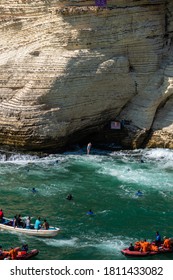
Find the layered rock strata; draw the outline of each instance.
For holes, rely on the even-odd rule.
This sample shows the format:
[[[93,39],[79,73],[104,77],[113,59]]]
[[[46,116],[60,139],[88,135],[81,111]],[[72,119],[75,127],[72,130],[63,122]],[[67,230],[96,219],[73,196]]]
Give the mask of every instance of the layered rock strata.
[[[96,7],[94,2],[85,0],[81,1],[29,0],[0,0],[0,131],[0,143],[21,148],[34,150],[45,149],[58,149],[64,147],[70,143],[79,143],[83,137],[89,138],[92,133],[104,134],[104,127],[113,119],[126,119],[132,121],[125,128],[121,143],[124,147],[137,148],[143,145],[150,147],[164,147],[173,148],[173,92],[172,88],[173,76],[172,34],[173,30],[173,5],[171,1],[119,0],[110,0],[106,8]]]

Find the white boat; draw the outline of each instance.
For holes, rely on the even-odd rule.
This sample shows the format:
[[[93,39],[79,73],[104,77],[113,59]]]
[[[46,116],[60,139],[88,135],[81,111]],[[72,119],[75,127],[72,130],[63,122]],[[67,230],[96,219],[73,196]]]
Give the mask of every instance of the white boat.
[[[13,221],[12,219],[4,218],[4,219],[3,223],[0,223],[0,229],[5,230],[7,230],[16,233],[20,233],[25,234],[30,236],[45,237],[52,237],[56,236],[59,232],[60,230],[59,228],[50,226],[47,230],[42,228],[38,229],[34,229],[34,225],[31,225],[31,228],[29,229],[21,227],[14,227],[13,225]]]

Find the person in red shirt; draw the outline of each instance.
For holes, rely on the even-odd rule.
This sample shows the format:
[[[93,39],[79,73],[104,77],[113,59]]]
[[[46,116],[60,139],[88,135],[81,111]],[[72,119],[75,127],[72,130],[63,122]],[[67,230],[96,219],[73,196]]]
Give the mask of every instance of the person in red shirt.
[[[0,222],[4,222],[3,221],[4,214],[2,209],[0,209]]]

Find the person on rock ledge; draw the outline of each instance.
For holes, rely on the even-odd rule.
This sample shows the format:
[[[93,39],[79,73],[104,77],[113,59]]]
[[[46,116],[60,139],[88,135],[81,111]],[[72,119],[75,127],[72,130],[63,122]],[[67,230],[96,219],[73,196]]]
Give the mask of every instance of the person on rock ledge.
[[[91,154],[90,153],[91,147],[92,146],[91,141],[89,144],[88,142],[87,149],[87,155]]]

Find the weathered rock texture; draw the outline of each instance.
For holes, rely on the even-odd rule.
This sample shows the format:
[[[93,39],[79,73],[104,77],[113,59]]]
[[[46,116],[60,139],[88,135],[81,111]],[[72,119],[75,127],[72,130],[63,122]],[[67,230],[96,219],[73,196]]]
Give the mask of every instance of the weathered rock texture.
[[[50,148],[55,149],[63,147],[71,142],[75,143],[95,132],[104,134],[104,127],[112,120],[117,118],[131,120],[130,124],[125,129],[125,133],[121,142],[124,147],[135,148],[144,144],[150,147],[166,147],[173,148],[173,52],[172,44],[173,28],[173,1],[153,0],[108,0],[107,9],[96,7],[94,1],[84,0],[59,0],[0,0],[0,144],[5,144],[17,147],[36,150]]]

